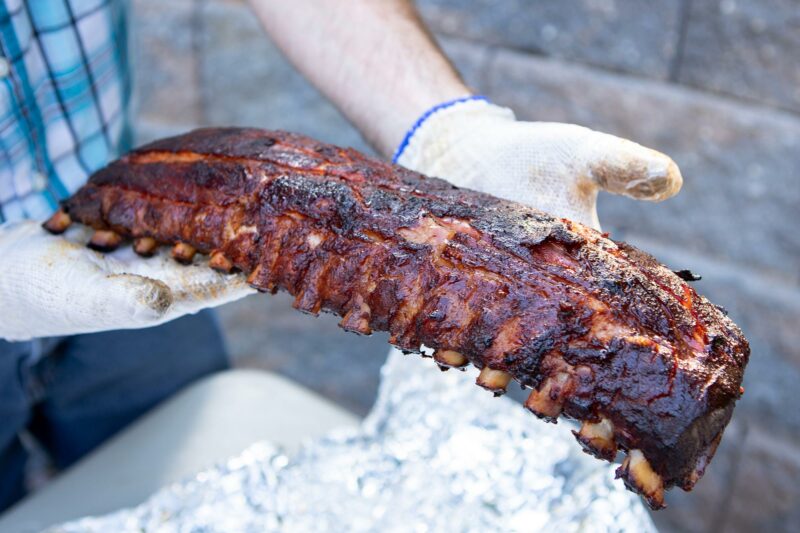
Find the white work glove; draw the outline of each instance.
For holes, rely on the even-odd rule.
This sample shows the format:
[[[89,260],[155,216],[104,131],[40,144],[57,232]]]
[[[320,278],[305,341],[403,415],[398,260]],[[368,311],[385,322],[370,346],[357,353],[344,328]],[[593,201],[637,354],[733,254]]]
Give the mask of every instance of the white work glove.
[[[205,259],[196,258],[194,264],[189,266],[178,264],[170,258],[168,246],[152,258],[142,259],[133,252],[131,246],[124,246],[114,253],[102,254],[86,248],[92,230],[75,224],[62,236],[51,236],[35,221],[0,224],[0,339],[17,340],[119,329],[129,329],[153,326],[187,314],[235,300],[255,291],[246,284],[244,276],[228,276],[216,272],[205,265]]]
[[[474,189],[528,205],[557,216],[566,218],[599,229],[596,207],[597,192],[601,189],[611,193],[622,194],[638,199],[660,201],[676,194],[682,185],[682,177],[676,164],[666,155],[620,138],[572,124],[516,121],[513,111],[479,100],[468,100],[437,110],[421,122],[396,157],[398,164],[427,175],[445,179],[458,186]]]

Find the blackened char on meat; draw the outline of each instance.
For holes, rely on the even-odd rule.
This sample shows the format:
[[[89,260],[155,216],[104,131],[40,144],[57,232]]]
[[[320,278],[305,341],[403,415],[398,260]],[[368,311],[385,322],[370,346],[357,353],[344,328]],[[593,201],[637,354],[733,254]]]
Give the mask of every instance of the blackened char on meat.
[[[181,244],[177,257],[190,260],[195,250],[212,254],[212,264],[246,273],[250,284],[261,291],[285,290],[295,297],[294,307],[314,314],[324,309],[342,316],[341,327],[363,334],[386,329],[393,344],[404,350],[418,351],[423,344],[436,350],[436,360],[445,367],[470,363],[483,370],[478,383],[500,393],[511,378],[532,390],[526,406],[547,421],[562,415],[584,423],[576,435],[588,452],[612,460],[619,448],[629,452],[617,474],[655,508],[663,506],[663,489],[676,485],[691,490],[713,454],[738,398],[750,347],[737,326],[677,275],[645,253],[574,222],[432,178],[360,154],[291,133],[250,129],[204,129],[145,145],[99,171],[63,207],[68,218],[92,226],[101,234],[134,237],[140,250],[150,252],[157,243]]]

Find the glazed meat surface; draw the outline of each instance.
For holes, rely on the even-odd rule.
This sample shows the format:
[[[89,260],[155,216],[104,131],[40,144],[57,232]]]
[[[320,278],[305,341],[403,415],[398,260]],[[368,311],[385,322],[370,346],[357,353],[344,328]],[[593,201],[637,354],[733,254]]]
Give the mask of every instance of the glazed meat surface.
[[[653,508],[663,507],[663,489],[677,485],[689,491],[702,474],[717,446],[738,398],[749,346],[737,326],[682,279],[647,254],[586,227],[525,206],[452,185],[360,154],[290,133],[245,129],[205,129],[146,145],[97,172],[44,227],[58,233],[74,220],[97,229],[90,246],[112,250],[123,237],[133,237],[135,249],[146,256],[160,244],[172,244],[175,259],[191,261],[195,251],[211,255],[210,266],[225,271],[241,270],[259,291],[285,290],[295,297],[294,307],[311,314],[326,310],[340,315],[342,328],[364,335],[374,330],[389,331],[391,343],[408,352],[430,348],[441,367],[461,367],[471,363],[481,369],[478,384],[501,394],[511,379],[532,390],[525,406],[549,422],[563,415],[583,423],[575,435],[589,453],[613,461],[619,449],[628,452],[617,472],[629,488],[642,494]]]

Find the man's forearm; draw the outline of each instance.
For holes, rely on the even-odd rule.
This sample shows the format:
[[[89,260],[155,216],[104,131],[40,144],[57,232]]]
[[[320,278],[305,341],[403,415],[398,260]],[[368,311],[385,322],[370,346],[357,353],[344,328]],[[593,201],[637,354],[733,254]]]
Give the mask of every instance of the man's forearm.
[[[297,68],[319,89],[358,127],[369,142],[385,155],[390,155],[402,139],[404,133],[421,113],[440,102],[470,94],[469,90],[428,34],[409,0],[258,0],[249,0],[270,36]]]

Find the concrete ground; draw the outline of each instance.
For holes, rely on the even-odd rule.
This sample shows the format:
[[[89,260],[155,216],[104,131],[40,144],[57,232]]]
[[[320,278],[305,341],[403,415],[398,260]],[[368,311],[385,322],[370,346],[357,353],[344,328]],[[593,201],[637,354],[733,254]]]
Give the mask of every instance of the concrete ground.
[[[359,415],[365,415],[373,403],[377,392],[379,371],[389,351],[388,334],[380,333],[365,337],[345,332],[337,326],[339,318],[329,314],[311,317],[291,308],[292,298],[282,293],[274,296],[256,295],[219,309],[228,345],[236,366],[260,368],[270,370],[288,377],[318,392]]]

